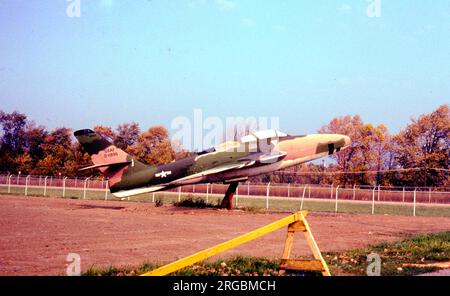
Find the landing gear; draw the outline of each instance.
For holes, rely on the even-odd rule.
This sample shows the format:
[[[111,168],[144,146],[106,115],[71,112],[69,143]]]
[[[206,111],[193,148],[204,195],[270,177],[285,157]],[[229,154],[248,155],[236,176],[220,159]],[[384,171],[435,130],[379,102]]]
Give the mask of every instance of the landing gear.
[[[231,182],[225,194],[225,196],[221,204],[221,208],[225,208],[229,210],[231,210],[233,207],[232,200],[235,193],[239,184],[239,182]]]

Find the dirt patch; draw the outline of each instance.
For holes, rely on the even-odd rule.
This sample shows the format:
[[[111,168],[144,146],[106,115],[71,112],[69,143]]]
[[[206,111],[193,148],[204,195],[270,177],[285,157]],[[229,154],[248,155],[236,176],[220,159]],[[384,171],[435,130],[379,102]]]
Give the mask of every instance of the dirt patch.
[[[146,261],[156,263],[169,262],[237,236],[286,216],[289,213],[251,213],[240,211],[227,211],[211,209],[196,209],[178,208],[167,205],[160,207],[145,203],[102,201],[86,201],[80,200],[0,195],[0,275],[64,275],[66,268],[66,258],[69,252],[81,254],[82,271],[94,266],[115,266],[138,265]],[[341,214],[311,213],[308,219],[319,246],[324,251],[334,251],[345,250],[380,242],[396,240],[415,233],[437,232],[450,230],[450,218],[432,217],[381,216]],[[282,229],[219,255],[224,257],[242,254],[275,258],[280,256],[283,248],[286,229]],[[301,235],[298,235],[294,246],[293,255],[309,255],[309,251]]]

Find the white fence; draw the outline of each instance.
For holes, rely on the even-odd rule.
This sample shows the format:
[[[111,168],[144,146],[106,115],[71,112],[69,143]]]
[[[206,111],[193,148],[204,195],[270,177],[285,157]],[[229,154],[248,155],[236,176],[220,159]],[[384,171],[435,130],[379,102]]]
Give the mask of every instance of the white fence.
[[[361,186],[344,187],[331,185],[323,186],[306,184],[302,185],[295,184],[253,184],[246,182],[239,185],[234,201],[236,206],[245,206],[272,209],[315,209],[330,212],[362,212],[370,214],[385,213],[404,213],[416,216],[418,210],[422,213],[427,212],[436,212],[440,215],[450,216],[450,192],[444,191],[440,188],[425,188],[387,187],[377,186],[373,187]],[[109,191],[107,180],[92,178],[75,178],[48,176],[0,175],[0,193],[5,193],[27,195],[54,196],[69,198],[92,199],[117,200]],[[206,198],[206,202],[212,202],[222,198],[227,190],[228,185],[222,184],[198,184],[184,186],[163,192],[145,195],[130,199],[141,201],[153,201],[163,198],[175,201],[179,201],[187,196],[192,196]]]

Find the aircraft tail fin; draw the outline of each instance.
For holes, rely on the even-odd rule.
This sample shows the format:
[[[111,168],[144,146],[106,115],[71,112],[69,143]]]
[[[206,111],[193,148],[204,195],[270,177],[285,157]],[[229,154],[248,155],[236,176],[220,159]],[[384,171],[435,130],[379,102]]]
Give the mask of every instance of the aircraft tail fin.
[[[94,165],[83,168],[81,170],[93,169],[96,168],[100,170],[105,176],[109,178],[110,187],[121,181],[124,171],[129,168],[134,171],[138,171],[147,167],[146,165],[134,159],[124,151],[118,148],[106,138],[89,129],[75,131],[74,135],[85,150],[89,154]]]

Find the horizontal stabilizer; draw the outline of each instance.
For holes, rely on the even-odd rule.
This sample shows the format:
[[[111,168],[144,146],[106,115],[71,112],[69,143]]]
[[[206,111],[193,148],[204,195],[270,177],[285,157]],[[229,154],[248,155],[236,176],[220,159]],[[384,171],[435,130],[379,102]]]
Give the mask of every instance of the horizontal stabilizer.
[[[125,161],[125,162],[107,163],[94,165],[86,167],[79,169],[79,171],[82,171],[92,169],[108,167],[113,167],[111,166],[119,167],[128,165],[132,163],[132,161]]]

